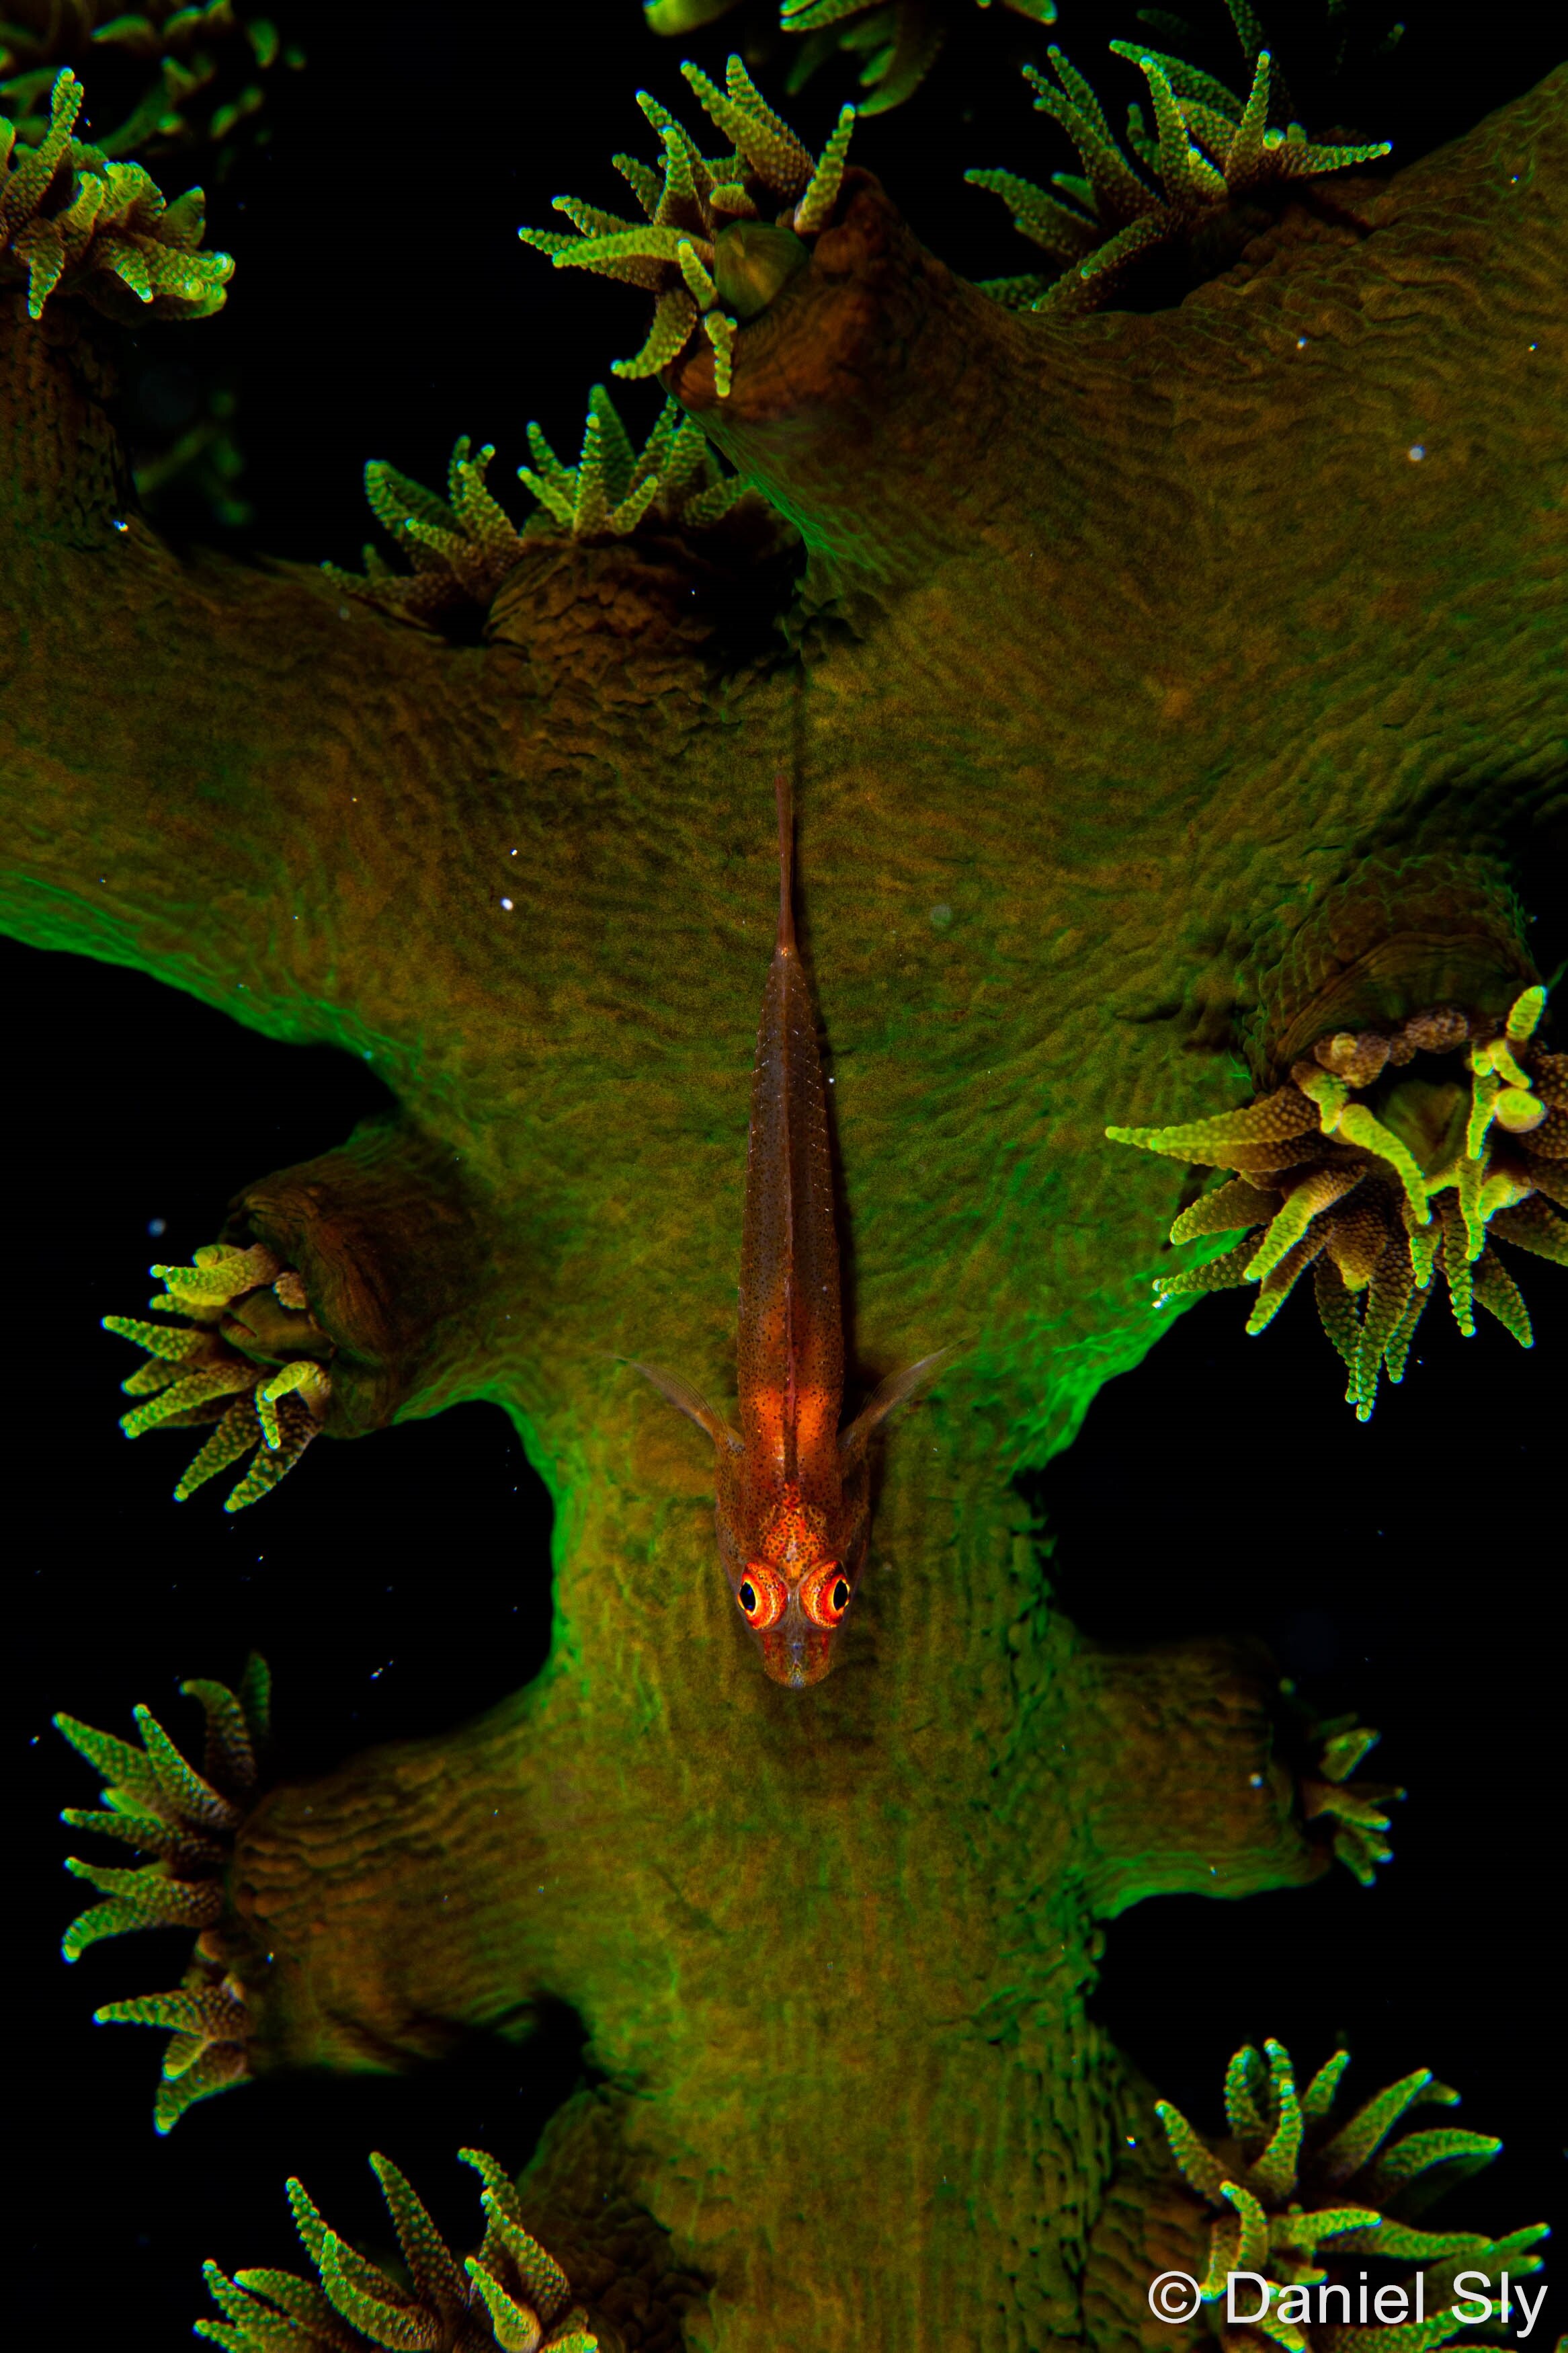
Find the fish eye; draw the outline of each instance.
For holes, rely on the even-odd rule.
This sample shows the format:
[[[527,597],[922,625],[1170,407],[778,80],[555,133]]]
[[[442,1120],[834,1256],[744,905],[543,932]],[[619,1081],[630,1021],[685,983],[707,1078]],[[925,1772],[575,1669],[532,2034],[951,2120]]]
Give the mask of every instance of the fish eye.
[[[811,1573],[800,1587],[800,1599],[805,1613],[817,1626],[829,1629],[838,1626],[848,1608],[853,1588],[837,1562],[828,1562]]]
[[[751,1562],[734,1593],[742,1615],[754,1630],[763,1630],[774,1624],[783,1614],[787,1599],[786,1590],[782,1580],[766,1564]]]

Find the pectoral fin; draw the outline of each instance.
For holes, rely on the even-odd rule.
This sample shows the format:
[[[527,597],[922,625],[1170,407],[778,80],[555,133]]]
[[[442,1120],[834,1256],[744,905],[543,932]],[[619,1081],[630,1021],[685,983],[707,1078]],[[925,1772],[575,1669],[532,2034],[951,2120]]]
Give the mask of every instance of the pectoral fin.
[[[952,1347],[945,1347],[918,1360],[884,1380],[856,1419],[839,1436],[839,1448],[842,1460],[847,1464],[860,1455],[873,1431],[902,1405],[913,1398],[953,1353]]]
[[[625,1360],[639,1372],[674,1405],[709,1435],[720,1452],[742,1451],[742,1441],[737,1432],[712,1409],[692,1385],[672,1372],[636,1360]]]

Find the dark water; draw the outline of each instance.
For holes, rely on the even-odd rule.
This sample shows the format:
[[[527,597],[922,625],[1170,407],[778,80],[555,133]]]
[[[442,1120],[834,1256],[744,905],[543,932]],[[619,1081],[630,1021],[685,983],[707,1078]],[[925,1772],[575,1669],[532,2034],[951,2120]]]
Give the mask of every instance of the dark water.
[[[8,1020],[11,1587],[12,1873],[14,2243],[41,2331],[71,2335],[70,2297],[114,2298],[133,2318],[101,2342],[179,2342],[204,2305],[198,2262],[294,2262],[280,2182],[297,2168],[350,2234],[378,2223],[364,2151],[381,2146],[410,2168],[460,2243],[472,2239],[473,2200],[450,2152],[477,2139],[515,2167],[577,2073],[579,2034],[563,2016],[530,2053],[481,2051],[412,2082],[292,2082],[209,2103],[158,2143],[148,2121],[160,2037],[89,2024],[92,2007],[182,1966],[185,1937],[104,1944],[67,1970],[55,1947],[74,1905],[57,1808],[89,1801],[90,1778],[47,1727],[56,1707],[124,1731],[134,1699],[163,1710],[182,1674],[235,1674],[252,1642],[272,1660],[289,1767],[308,1771],[378,1738],[436,1730],[487,1705],[535,1670],[549,1640],[548,1503],[499,1410],[477,1406],[313,1456],[259,1511],[227,1520],[213,1502],[169,1503],[176,1441],[122,1442],[114,1386],[131,1359],[96,1327],[106,1309],[138,1311],[150,1257],[187,1255],[239,1181],[324,1148],[380,1099],[362,1064],[269,1045],[137,976],[4,946]],[[1346,1877],[1232,1906],[1181,1898],[1141,1906],[1111,1929],[1099,2014],[1164,2092],[1191,2113],[1212,2116],[1222,2062],[1242,2035],[1280,2034],[1308,2064],[1347,2039],[1364,2089],[1426,2062],[1467,2094],[1461,2122],[1504,2136],[1506,2156],[1442,2211],[1453,2226],[1501,2229],[1552,2214],[1563,2152],[1551,2076],[1560,2059],[1562,1512],[1568,1274],[1531,1261],[1522,1271],[1539,1340],[1527,1357],[1489,1321],[1468,1345],[1434,1308],[1407,1383],[1359,1430],[1340,1400],[1337,1363],[1300,1301],[1263,1341],[1246,1341],[1235,1297],[1207,1301],[1095,1406],[1081,1442],[1038,1482],[1061,1602],[1096,1634],[1133,1641],[1233,1626],[1258,1630],[1325,1711],[1353,1708],[1385,1733],[1372,1770],[1408,1785],[1393,1866],[1370,1894]],[[605,79],[583,129],[567,99],[584,81],[536,8],[451,19],[444,41],[426,7],[377,10],[374,36],[306,26],[312,68],[274,104],[275,139],[219,192],[212,241],[239,252],[243,270],[200,365],[238,380],[257,540],[283,554],[353,562],[367,528],[357,478],[370,454],[435,483],[458,431],[498,440],[506,482],[532,415],[574,455],[586,384],[640,334],[637,298],[605,301],[520,248],[513,229],[638,130],[630,93],[640,80],[672,97],[679,47],[647,42],[631,0],[572,9]],[[1037,168],[1037,127],[1009,77],[959,76],[924,104],[867,129],[863,149],[945,258],[978,275],[1026,265],[961,171],[972,162]],[[1439,70],[1454,11],[1414,8],[1406,79],[1377,87],[1405,155],[1532,81],[1561,48],[1545,11],[1514,10],[1452,74]],[[346,180],[404,182],[425,156],[452,193],[432,220],[368,216]],[[1133,19],[1082,2],[1060,36],[1086,59]],[[301,241],[332,222],[345,247],[331,282],[300,283]],[[481,134],[458,132],[477,75],[490,93]],[[838,91],[794,110],[816,142]],[[447,140],[468,142],[459,173],[436,160]],[[1562,863],[1541,881],[1563,910]]]

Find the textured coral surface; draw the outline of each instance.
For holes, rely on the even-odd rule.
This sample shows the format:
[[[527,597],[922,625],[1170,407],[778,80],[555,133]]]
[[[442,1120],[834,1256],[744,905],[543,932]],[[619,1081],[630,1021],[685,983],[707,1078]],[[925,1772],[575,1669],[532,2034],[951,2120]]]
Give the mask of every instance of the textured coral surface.
[[[546,2150],[524,2215],[549,2243],[585,2137],[713,2288],[693,2337],[722,2346],[1025,2346],[1079,2333],[1085,2252],[1109,2189],[1139,2204],[1142,2091],[1085,2012],[1104,1918],[1152,1894],[1287,1887],[1327,1868],[1276,1735],[1268,1662],[1221,1639],[1131,1653],[1100,1647],[1044,1608],[1014,1471],[1066,1444],[1104,1379],[1136,1362],[1159,1327],[1148,1296],[1181,1179],[1103,1145],[1106,1121],[1192,1119],[1238,1099],[1220,1055],[1312,904],[1370,851],[1500,841],[1542,807],[1563,736],[1561,409],[1565,113],[1562,76],[1325,228],[1306,220],[1176,312],[1058,322],[1002,312],[919,248],[874,181],[856,174],[808,269],[741,335],[729,399],[699,351],[672,387],[801,530],[814,565],[804,661],[742,650],[670,604],[668,578],[603,549],[518,577],[489,646],[455,648],[352,605],[319,578],[173,555],[135,515],[79,350],[5,320],[7,927],[25,938],[139,965],[281,1039],[338,1041],[374,1060],[398,1108],[337,1152],[246,1187],[241,1215],[303,1286],[335,1348],[329,1435],[482,1396],[507,1406],[558,1504],[554,1649],[537,1683],[457,1736],[372,1752],[325,1781],[278,1788],[241,1829],[230,1886],[258,2067],[381,2068],[523,2021],[541,1996],[573,2002],[617,2093],[585,2095]],[[759,1678],[712,1562],[703,1449],[614,1359],[657,1352],[726,1394],[748,1053],[773,898],[766,779],[781,759],[796,772],[805,941],[829,1049],[863,1375],[951,1337],[962,1359],[888,1451],[865,1595],[836,1677],[804,1702]],[[1112,2281],[1095,2310],[1104,2341],[1138,2332],[1136,2284]],[[898,2293],[887,2293],[889,2215],[904,2218]]]

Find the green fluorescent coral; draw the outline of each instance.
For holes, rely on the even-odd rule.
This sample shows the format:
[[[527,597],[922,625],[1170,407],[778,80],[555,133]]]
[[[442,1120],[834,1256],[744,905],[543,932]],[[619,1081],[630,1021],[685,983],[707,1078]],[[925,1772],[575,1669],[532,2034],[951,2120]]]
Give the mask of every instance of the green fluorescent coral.
[[[659,171],[626,154],[613,159],[647,215],[646,227],[571,197],[557,197],[555,205],[573,223],[577,235],[521,227],[519,237],[550,256],[557,267],[584,268],[655,293],[655,316],[645,344],[634,358],[613,363],[613,372],[625,379],[652,375],[671,365],[700,326],[711,348],[715,385],[721,398],[730,391],[732,343],[738,322],[726,308],[726,254],[781,197],[788,200],[774,227],[783,242],[816,235],[830,219],[842,180],[856,110],[847,105],[820,158],[815,159],[789,126],[764,102],[738,56],[731,57],[722,90],[693,63],[681,70],[710,119],[732,145],[730,155],[706,161],[691,138],[658,99],[640,91],[637,101],[659,137],[664,156]],[[774,262],[775,286],[785,282],[792,265]]]
[[[1351,1778],[1382,1736],[1348,1715],[1310,1724],[1311,1747],[1316,1753],[1312,1764],[1300,1775],[1300,1799],[1305,1820],[1326,1825],[1334,1856],[1363,1887],[1373,1885],[1378,1867],[1393,1861],[1388,1806],[1404,1799],[1407,1792],[1394,1786],[1352,1782]],[[1281,1687],[1287,1700],[1293,1700],[1295,1685],[1288,1681]]]
[[[186,1319],[177,1324],[112,1315],[102,1318],[103,1328],[148,1351],[145,1362],[121,1385],[127,1395],[147,1399],[121,1416],[121,1428],[133,1440],[152,1430],[214,1425],[174,1491],[178,1502],[249,1452],[251,1463],[225,1503],[226,1512],[235,1513],[259,1500],[292,1470],[321,1429],[331,1399],[332,1343],[311,1316],[301,1280],[262,1244],[199,1246],[190,1266],[154,1265],[150,1271],[167,1286],[149,1302],[150,1310]]]
[[[54,1721],[66,1740],[106,1778],[99,1811],[67,1808],[60,1818],[71,1827],[114,1839],[153,1859],[130,1869],[108,1868],[69,1857],[66,1868],[107,1898],[73,1921],[63,1940],[64,1958],[72,1962],[100,1939],[173,1926],[198,1930],[192,1960],[176,1989],[110,2002],[96,2011],[97,2021],[147,2024],[170,2031],[153,2113],[156,2130],[166,2134],[191,2105],[243,2080],[247,2073],[251,2012],[218,1925],[223,1914],[223,1875],[237,1831],[257,1795],[270,1737],[270,1679],[264,1661],[252,1654],[237,1693],[216,1682],[195,1680],[181,1684],[183,1693],[200,1701],[206,1723],[203,1770],[191,1767],[148,1709],[135,1709],[141,1748],[61,1714]]]
[[[860,60],[859,84],[866,94],[858,100],[859,111],[876,114],[904,103],[936,65],[960,0],[890,0],[890,5],[873,0],[781,0],[779,19],[783,31],[805,38],[805,47],[788,79],[791,91],[800,88],[828,55],[840,50]],[[1056,0],[1005,0],[1005,5],[1018,16],[1045,26],[1057,21]],[[977,5],[988,6],[991,0],[977,0]]]
[[[402,2071],[527,2042],[549,2010],[571,2011],[591,2057],[515,2188],[487,2175],[495,2237],[459,2267],[388,2167],[401,2269],[297,2209],[315,2274],[212,2274],[229,2353],[570,2340],[576,2298],[605,2352],[851,2353],[1129,2347],[1150,2325],[1131,2245],[1315,2269],[1325,2245],[1441,2269],[1413,2210],[1479,2143],[1390,2133],[1425,2074],[1338,2124],[1277,2052],[1237,2064],[1227,2138],[1211,2149],[1168,2111],[1182,2179],[1148,2144],[1145,2089],[1091,2006],[1109,1924],[1135,1902],[1279,1893],[1300,1939],[1327,1935],[1335,1862],[1367,1883],[1386,1859],[1393,1789],[1359,1782],[1367,1729],[1287,1719],[1276,1663],[1247,1637],[1095,1641],[1058,1603],[1016,1478],[1069,1444],[1098,1391],[1157,1342],[1163,1236],[1226,1256],[1267,1317],[1310,1262],[1360,1409],[1404,1363],[1418,1294],[1521,1319],[1490,1253],[1513,1242],[1561,1257],[1563,1077],[1519,902],[1560,779],[1564,724],[1558,375],[1568,343],[1568,71],[1384,181],[1342,178],[1163,307],[1008,310],[929,252],[837,129],[814,156],[742,66],[688,79],[730,151],[713,160],[650,98],[660,160],[620,159],[640,219],[567,198],[553,259],[638,289],[656,318],[637,361],[673,402],[639,453],[597,393],[576,463],[531,440],[534,522],[507,518],[468,448],[442,501],[378,466],[370,487],[413,586],[165,546],[131,500],[98,302],[138,301],[116,245],[78,237],[108,167],[64,142],[12,164],[0,343],[3,923],[21,938],[140,968],[270,1036],[373,1057],[387,1107],[310,1159],[236,1184],[226,1224],[119,1334],[142,1345],[125,1421],[205,1436],[181,1489],[249,1450],[237,1506],[322,1433],[348,1439],[478,1398],[504,1409],[555,1502],[549,1662],[474,1722],[277,1780],[261,1763],[261,1686],[192,1685],[210,1721],[200,1770],[143,1711],[139,1746],[65,1723],[108,1787],[89,1826],[136,1849],[135,1869],[78,1865],[100,1895],[69,1943],[171,1924],[196,1940],[181,1984],[105,2007],[169,2035],[158,2121],[225,2083]],[[799,926],[833,1098],[830,1184],[844,1262],[849,1408],[923,1348],[952,1348],[942,1390],[889,1433],[876,1465],[875,1574],[820,1689],[771,1684],[714,1570],[712,1463],[626,1365],[673,1360],[727,1409],[747,1166],[747,1068],[779,905],[772,779],[794,786]],[[1159,67],[1151,205],[1175,212],[1244,119]],[[401,626],[435,597],[489,600],[482,636]],[[799,533],[801,565],[754,564],[742,542],[753,519]],[[29,316],[31,223],[71,250]],[[352,1495],[399,1439],[337,1461]],[[1486,1381],[1475,1395],[1476,1460],[1500,1441]],[[1484,2244],[1529,2268],[1533,2232]],[[450,1547],[478,1550],[459,1492]],[[1258,1100],[1224,1092],[1245,1053]]]
[[[22,140],[36,144],[47,135],[48,91],[60,65],[89,67],[101,100],[106,79],[129,104],[122,117],[97,142],[105,155],[155,154],[196,144],[218,147],[264,109],[268,77],[279,66],[296,69],[305,62],[298,45],[283,37],[271,16],[226,0],[146,0],[139,9],[122,10],[111,0],[9,0],[0,32],[0,113],[12,119]]]
[[[129,322],[143,311],[155,318],[200,319],[222,308],[234,265],[230,256],[199,251],[205,229],[205,198],[195,187],[170,204],[140,164],[115,163],[73,136],[85,92],[68,69],[54,80],[48,130],[37,148],[14,148],[14,126],[0,117],[0,283],[26,278],[28,317],[39,319],[50,297],[79,293],[108,316]]]
[[[1515,1282],[1489,1242],[1494,1234],[1533,1254],[1568,1265],[1568,1060],[1533,1043],[1547,996],[1539,984],[1521,992],[1503,1019],[1471,1018],[1460,1007],[1434,1008],[1410,1017],[1395,1032],[1340,1030],[1319,1039],[1311,1058],[1294,1064],[1290,1083],[1240,1111],[1168,1128],[1108,1127],[1110,1139],[1239,1174],[1183,1211],[1170,1231],[1173,1244],[1246,1230],[1244,1242],[1155,1283],[1159,1301],[1258,1282],[1248,1333],[1266,1330],[1301,1276],[1312,1266],[1321,1323],[1348,1367],[1347,1401],[1365,1421],[1374,1407],[1380,1374],[1401,1382],[1415,1331],[1440,1272],[1461,1333],[1474,1336],[1476,1306],[1485,1307],[1524,1348],[1533,1345],[1530,1317]]]
[[[1266,47],[1258,49],[1246,98],[1181,59],[1138,44],[1112,40],[1110,48],[1139,68],[1148,85],[1155,120],[1150,131],[1136,105],[1129,112],[1129,142],[1151,180],[1144,179],[1115,142],[1093,89],[1058,47],[1047,51],[1056,83],[1032,65],[1024,67],[1039,111],[1058,121],[1078,149],[1083,174],[1053,174],[1054,194],[1007,171],[971,170],[968,181],[1003,197],[1018,230],[1064,269],[1053,280],[1025,278],[992,281],[987,290],[1012,306],[1059,311],[1104,302],[1121,273],[1140,257],[1184,238],[1196,238],[1229,210],[1284,185],[1384,157],[1391,152],[1388,142],[1358,145],[1313,143],[1300,123],[1269,127],[1272,58]]]
[[[801,52],[788,66],[786,87],[791,95],[802,89],[827,58],[842,54],[859,63],[860,113],[875,114],[902,104],[933,69],[956,15],[970,0],[780,0],[779,29],[802,39]],[[645,17],[651,30],[668,36],[689,34],[731,12],[739,0],[645,0]],[[1057,21],[1056,0],[1003,0],[1005,6],[1019,16],[1046,26]],[[974,0],[975,6],[989,7],[992,0]]]
[[[342,590],[403,617],[424,621],[462,604],[486,605],[531,545],[622,538],[639,528],[700,531],[721,522],[747,493],[743,480],[722,472],[703,433],[668,399],[641,452],[635,450],[605,387],[595,385],[591,392],[581,451],[575,466],[560,462],[536,422],[526,428],[532,466],[518,468],[519,478],[540,503],[519,533],[486,486],[485,474],[495,450],[489,444],[471,459],[467,437],[456,443],[449,470],[447,503],[377,459],[365,466],[366,496],[378,521],[412,564],[411,574],[398,574],[367,543],[363,575],[324,564],[324,573]]]
[[[1208,2260],[1200,2292],[1209,2306],[1225,2306],[1230,2272],[1255,2272],[1268,2284],[1268,2305],[1258,2320],[1226,2329],[1226,2342],[1238,2352],[1311,2353],[1330,2345],[1339,2353],[1426,2353],[1460,2335],[1464,2320],[1452,2303],[1456,2272],[1480,2268],[1500,2288],[1491,2314],[1500,2316],[1500,2272],[1516,2281],[1540,2270],[1542,2259],[1531,2251],[1550,2233],[1541,2223],[1494,2240],[1479,2233],[1422,2231],[1405,2219],[1497,2156],[1500,2144],[1489,2137],[1448,2126],[1390,2138],[1400,2123],[1419,2105],[1455,2105],[1459,2096],[1423,2068],[1379,2092],[1342,2123],[1334,2109],[1350,2053],[1340,2050],[1299,2090],[1289,2051],[1271,2040],[1262,2052],[1246,2045],[1232,2058],[1225,2081],[1226,2138],[1218,2154],[1169,2102],[1156,2104],[1168,2145],[1185,2182],[1211,2214]],[[1356,2325],[1342,2258],[1422,2262],[1421,2295],[1409,2276],[1369,2327],[1363,2304]]]
[[[601,2340],[589,2327],[563,2271],[524,2228],[515,2187],[498,2162],[482,2150],[464,2148],[458,2155],[481,2177],[485,2234],[478,2253],[460,2263],[452,2255],[428,2213],[399,2168],[379,2153],[371,2159],[391,2214],[409,2280],[405,2286],[353,2249],[326,2224],[300,2180],[290,2179],[287,2189],[298,2231],[321,2284],[273,2269],[242,2271],[230,2280],[211,2262],[205,2266],[207,2285],[224,2317],[197,2320],[195,2332],[233,2353],[357,2353],[365,2344],[421,2353],[599,2353]]]

